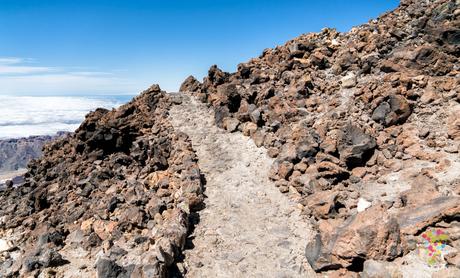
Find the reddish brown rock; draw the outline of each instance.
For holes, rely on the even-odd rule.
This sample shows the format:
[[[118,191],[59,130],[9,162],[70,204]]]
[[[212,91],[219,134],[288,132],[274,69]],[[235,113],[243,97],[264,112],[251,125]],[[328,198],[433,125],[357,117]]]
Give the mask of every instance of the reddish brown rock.
[[[448,119],[448,124],[447,122],[448,128],[448,133],[449,137],[456,140],[460,140],[460,114],[460,106],[457,105],[453,110],[449,118]]]
[[[192,76],[190,76],[181,84],[179,92],[197,92],[201,87],[201,83]]]
[[[284,193],[290,185],[299,195],[299,200],[309,215],[322,221],[318,228],[323,246],[329,248],[322,257],[315,261],[317,271],[344,268],[358,272],[363,266],[364,260],[390,260],[409,251],[404,242],[408,235],[399,233],[399,224],[406,228],[406,223],[398,215],[404,212],[405,220],[423,221],[411,227],[416,231],[425,225],[432,225],[448,216],[455,208],[443,208],[440,203],[431,203],[457,193],[455,165],[459,136],[458,92],[460,88],[458,76],[458,5],[449,0],[419,1],[403,0],[397,9],[346,33],[325,28],[321,33],[306,34],[292,40],[285,45],[264,51],[262,55],[241,65],[235,73],[226,74],[214,68],[205,79],[201,91],[209,96],[207,101],[220,114],[240,121],[244,134],[249,135],[259,145],[266,147],[270,157],[277,157],[270,176]],[[372,207],[356,215],[356,205],[364,187],[374,185]],[[424,215],[417,209],[427,203],[433,205],[434,214]],[[382,205],[380,209],[374,208],[380,200]],[[234,101],[229,101],[226,95],[231,95]],[[408,183],[413,188],[406,191]],[[284,167],[279,175],[280,165]]]
[[[314,269],[317,270],[341,267],[350,267],[354,265],[359,268],[360,266],[354,264],[362,264],[366,259],[373,258],[380,260],[384,260],[396,258],[402,251],[400,231],[399,225],[396,219],[387,214],[384,206],[376,205],[363,212],[352,216],[339,225],[333,223],[333,221],[322,221],[319,228],[322,233],[317,235],[315,240],[307,247],[307,258]]]
[[[62,252],[76,242],[88,252],[83,259],[92,261],[100,251],[104,258],[95,263],[98,273],[107,276],[128,272],[131,266],[126,264],[126,260],[134,260],[139,270],[149,267],[161,277],[166,277],[168,268],[179,256],[183,248],[189,225],[188,214],[200,205],[203,199],[201,179],[196,157],[187,136],[174,130],[167,118],[172,99],[155,84],[130,102],[112,111],[99,109],[89,114],[75,133],[46,144],[43,153],[43,157],[31,163],[23,186],[0,191],[0,200],[6,207],[15,208],[0,210],[0,234],[19,232],[24,239],[17,243],[15,255],[0,263],[0,272],[8,276],[24,276],[46,272],[45,268],[75,263],[76,258],[67,256],[63,261]],[[155,256],[145,264],[141,263],[143,251],[152,242],[162,242],[165,247],[161,260]],[[122,248],[114,243],[119,240],[132,242]],[[39,251],[44,243],[52,253]],[[142,234],[143,240],[137,239]]]

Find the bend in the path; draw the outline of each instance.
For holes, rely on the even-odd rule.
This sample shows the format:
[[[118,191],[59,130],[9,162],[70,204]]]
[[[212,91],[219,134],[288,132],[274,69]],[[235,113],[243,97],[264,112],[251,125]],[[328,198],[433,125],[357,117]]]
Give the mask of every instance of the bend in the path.
[[[206,178],[206,208],[200,212],[200,221],[194,230],[193,249],[185,251],[185,264],[188,271],[185,277],[310,277],[314,275],[308,265],[304,256],[305,247],[311,235],[311,229],[294,204],[285,195],[281,194],[275,186],[268,178],[268,172],[272,162],[263,148],[257,148],[251,140],[240,133],[228,133],[214,126],[212,112],[204,105],[186,96],[176,95],[182,99],[182,103],[173,107],[170,114],[171,121],[175,128],[189,135],[199,159],[199,165]]]

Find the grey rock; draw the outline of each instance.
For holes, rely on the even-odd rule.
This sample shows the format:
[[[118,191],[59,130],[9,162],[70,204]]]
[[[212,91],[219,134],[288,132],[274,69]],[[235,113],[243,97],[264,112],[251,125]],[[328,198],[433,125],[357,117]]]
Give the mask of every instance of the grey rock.
[[[13,181],[12,180],[8,180],[5,182],[5,186],[9,188],[12,187],[13,187]]]
[[[304,140],[298,143],[296,147],[297,157],[300,161],[303,158],[308,158],[313,157],[318,153],[319,149],[319,137],[316,135],[312,135],[310,136]]]
[[[278,157],[278,160],[282,161],[286,160],[291,162],[296,160],[297,158],[297,153],[296,148],[294,144],[287,143],[282,146],[280,153]]]
[[[219,107],[219,108],[215,110],[214,116],[215,120],[215,124],[221,128],[223,128],[223,122],[226,117],[230,116],[229,109],[226,107]]]
[[[63,265],[69,263],[68,261],[63,258],[61,254],[56,251],[52,249],[46,249],[41,255],[39,259],[43,267],[55,267]]]
[[[369,159],[373,152],[376,146],[376,140],[371,136],[365,133],[359,127],[349,124],[342,130],[339,136],[338,147],[339,152],[341,160],[345,162],[349,168],[353,168],[364,164]]]
[[[380,105],[373,111],[372,116],[373,120],[387,126],[404,123],[411,114],[412,112],[409,104],[405,98],[401,96],[397,95],[390,95],[387,99],[380,103]]]
[[[100,278],[128,278],[129,274],[127,270],[120,266],[115,262],[111,260],[103,259],[99,259],[97,263],[96,262],[97,277]]]
[[[250,117],[251,121],[257,124],[261,119],[261,113],[259,109],[256,109],[250,113]]]
[[[316,234],[315,238],[310,241],[307,245],[305,253],[307,260],[311,266],[315,269],[317,260],[321,255],[322,243],[320,234]]]

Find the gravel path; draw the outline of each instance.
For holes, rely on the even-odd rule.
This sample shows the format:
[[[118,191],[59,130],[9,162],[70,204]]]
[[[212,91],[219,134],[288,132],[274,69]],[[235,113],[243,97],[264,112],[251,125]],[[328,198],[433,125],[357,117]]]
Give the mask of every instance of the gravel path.
[[[272,162],[263,148],[257,148],[251,140],[240,133],[228,133],[216,127],[213,122],[213,114],[205,105],[184,95],[176,95],[175,98],[180,99],[182,103],[174,106],[170,114],[171,121],[176,129],[188,134],[198,155],[200,167],[206,179],[206,208],[199,212],[200,220],[191,236],[194,247],[185,251],[185,259],[186,277],[314,277],[304,256],[305,247],[312,233],[309,224],[300,214],[295,204],[285,195],[281,194],[272,182],[268,178],[268,172]]]

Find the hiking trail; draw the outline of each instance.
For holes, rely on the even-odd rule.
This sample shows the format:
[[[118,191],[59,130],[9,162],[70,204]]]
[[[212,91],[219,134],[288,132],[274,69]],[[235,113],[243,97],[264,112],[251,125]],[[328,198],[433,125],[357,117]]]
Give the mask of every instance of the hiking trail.
[[[280,192],[267,176],[273,160],[267,156],[265,149],[256,147],[250,138],[238,133],[230,133],[217,127],[214,123],[213,111],[192,97],[180,94],[174,94],[177,104],[170,110],[170,119],[175,129],[189,135],[199,160],[199,166],[206,179],[205,208],[198,212],[200,220],[191,236],[193,247],[185,251],[185,259],[186,277],[315,277],[304,255],[307,242],[312,235],[311,228],[307,221],[300,213],[294,202]]]

